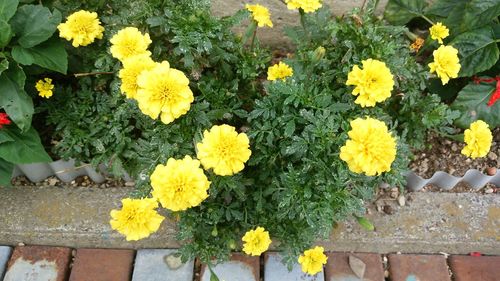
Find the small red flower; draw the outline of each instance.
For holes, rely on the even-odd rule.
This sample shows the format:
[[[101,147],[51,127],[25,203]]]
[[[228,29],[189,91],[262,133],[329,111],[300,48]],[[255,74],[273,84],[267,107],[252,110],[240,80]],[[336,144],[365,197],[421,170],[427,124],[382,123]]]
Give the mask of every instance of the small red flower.
[[[12,122],[8,119],[8,115],[5,113],[0,113],[0,129],[1,127],[2,129],[3,125],[8,125]]]
[[[473,81],[477,84],[482,83],[480,82],[491,83],[496,81],[496,89],[491,96],[487,104],[488,107],[491,107],[496,101],[500,99],[500,77],[498,76],[494,78],[485,78],[473,77]]]

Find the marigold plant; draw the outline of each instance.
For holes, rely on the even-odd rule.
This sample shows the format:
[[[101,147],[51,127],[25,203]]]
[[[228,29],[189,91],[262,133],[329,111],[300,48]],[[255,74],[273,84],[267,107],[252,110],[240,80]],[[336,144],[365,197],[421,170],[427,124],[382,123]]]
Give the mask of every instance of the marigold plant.
[[[464,135],[464,139],[466,146],[462,149],[461,153],[472,158],[483,157],[487,155],[490,150],[491,145],[493,137],[488,124],[481,120],[477,120],[470,125],[470,128],[465,130]]]
[[[103,37],[104,27],[102,26],[97,14],[98,13],[81,10],[68,16],[66,22],[58,25],[60,37],[72,42],[72,47],[86,46],[92,43],[97,39],[102,39]]]

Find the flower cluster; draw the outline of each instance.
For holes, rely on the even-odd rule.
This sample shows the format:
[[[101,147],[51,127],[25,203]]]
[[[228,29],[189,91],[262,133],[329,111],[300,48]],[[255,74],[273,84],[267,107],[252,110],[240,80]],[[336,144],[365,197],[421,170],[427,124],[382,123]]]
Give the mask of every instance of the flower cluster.
[[[460,62],[458,56],[458,50],[452,46],[441,45],[438,49],[433,52],[434,61],[428,64],[430,69],[430,73],[435,73],[441,80],[443,85],[447,84],[451,78],[457,78],[461,67]],[[438,41],[440,45],[443,44],[443,39],[449,36],[449,31],[447,27],[442,24],[443,23],[438,22],[432,26],[429,30],[431,38]]]
[[[268,26],[269,27],[273,27],[273,24],[270,18],[270,14],[269,10],[265,7],[259,4],[251,5],[248,4],[244,7],[252,13],[252,16],[255,21],[258,25],[260,27]]]
[[[102,27],[99,19],[97,13],[83,10],[80,10],[68,16],[66,22],[58,25],[58,29],[61,37],[69,41],[73,40],[72,43],[73,47],[86,46],[94,42],[95,39],[102,39],[104,30],[104,27]]]
[[[436,40],[440,43],[438,44],[443,44],[443,42],[442,40],[449,36],[449,31],[447,27],[445,26],[440,22],[439,22],[435,24],[429,29],[430,35],[433,40]]]
[[[287,5],[288,9],[301,9],[306,13],[310,13],[315,11],[322,7],[322,5],[321,0],[285,0],[285,1]]]
[[[470,125],[469,129],[466,129],[464,133],[464,139],[466,146],[462,149],[461,153],[469,157],[474,158],[483,157],[487,155],[490,149],[492,142],[493,137],[488,124],[481,120],[477,120]]]
[[[45,98],[50,98],[53,94],[54,85],[52,83],[52,79],[48,78],[44,78],[43,80],[39,80],[36,84],[35,87],[38,92],[39,92],[39,96]]]
[[[289,77],[293,75],[293,69],[285,63],[281,62],[278,63],[268,68],[267,79],[267,80],[272,81],[280,79],[280,80],[284,80],[288,77]]]
[[[327,262],[327,257],[324,253],[324,248],[319,246],[314,247],[314,248],[304,251],[303,255],[301,255],[298,259],[299,264],[301,265],[302,271],[310,275],[314,275],[322,271],[324,266]]]
[[[268,232],[262,227],[258,227],[254,230],[250,230],[241,238],[244,243],[243,250],[246,254],[254,256],[259,256],[268,249],[272,241],[271,240]]]

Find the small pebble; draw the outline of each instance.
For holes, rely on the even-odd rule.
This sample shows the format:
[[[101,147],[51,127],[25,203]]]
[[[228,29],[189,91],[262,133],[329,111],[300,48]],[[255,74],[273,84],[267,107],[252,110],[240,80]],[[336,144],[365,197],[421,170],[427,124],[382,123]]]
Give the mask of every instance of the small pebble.
[[[125,186],[128,187],[134,187],[135,186],[135,182],[125,182]]]
[[[21,242],[20,243],[19,241],[18,246],[21,247],[25,246],[25,243]]]
[[[379,184],[379,187],[382,189],[386,189],[390,188],[390,185],[388,183],[384,182],[383,182]]]
[[[493,152],[489,152],[487,156],[488,156],[488,158],[492,160],[496,160],[498,159],[498,155],[497,154]]]
[[[455,152],[458,150],[458,145],[455,143],[453,143],[451,147],[451,150]]]
[[[488,188],[486,189],[485,189],[484,193],[486,194],[490,194],[494,192],[493,188]]]
[[[393,206],[387,205],[386,204],[383,208],[383,210],[386,214],[391,215],[395,212],[394,211],[392,207]]]
[[[398,204],[401,206],[405,206],[406,202],[405,196],[404,195],[400,195],[398,198]]]
[[[495,167],[488,167],[486,170],[487,175],[492,176],[494,176],[496,174],[497,170]]]

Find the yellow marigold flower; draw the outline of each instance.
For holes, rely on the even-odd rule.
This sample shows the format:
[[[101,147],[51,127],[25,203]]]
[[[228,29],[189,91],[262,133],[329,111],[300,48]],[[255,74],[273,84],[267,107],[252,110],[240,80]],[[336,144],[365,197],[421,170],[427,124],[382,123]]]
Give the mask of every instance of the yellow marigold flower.
[[[447,46],[441,45],[438,49],[433,52],[434,62],[427,64],[430,68],[430,73],[436,72],[437,76],[441,79],[443,85],[447,84],[451,78],[457,78],[461,67],[458,56],[458,50],[451,46]]]
[[[268,68],[268,74],[267,79],[271,81],[273,81],[279,79],[284,80],[288,77],[292,76],[293,74],[293,69],[285,63],[281,62],[278,63]]]
[[[223,176],[236,174],[237,173],[244,169],[244,164],[249,158],[251,154],[249,147],[249,140],[246,134],[242,133],[238,134],[234,127],[224,124],[222,125],[215,125],[209,130],[204,132],[202,143],[197,143],[197,156],[205,169],[213,168],[215,174]]]
[[[470,128],[465,130],[464,135],[464,139],[466,146],[462,149],[461,153],[469,157],[474,158],[483,157],[487,155],[491,147],[493,137],[491,132],[487,123],[481,120],[474,121],[476,122],[471,123]]]
[[[352,85],[356,86],[352,93],[354,96],[358,96],[355,101],[356,104],[359,104],[363,107],[373,107],[377,102],[381,102],[390,97],[394,84],[393,76],[390,70],[384,62],[372,59],[362,60],[363,69],[360,69],[357,64],[353,67],[352,71],[348,74],[348,78],[345,85]]]
[[[97,13],[83,10],[80,10],[68,16],[66,22],[58,25],[58,29],[61,37],[69,41],[73,40],[72,44],[73,47],[86,46],[94,42],[95,39],[102,39],[104,30],[104,27],[102,27],[99,19]]]
[[[156,64],[154,68],[142,71],[137,80],[138,88],[136,96],[140,110],[145,114],[156,120],[160,114],[160,118],[163,123],[168,124],[189,111],[191,104],[194,100],[194,96],[189,86],[189,81],[184,73],[176,69],[170,68],[169,63],[165,61],[160,64]]]
[[[259,256],[268,249],[271,242],[270,236],[268,231],[267,231],[262,227],[258,227],[254,230],[246,231],[246,234],[242,238],[243,243],[244,241],[243,250],[247,255],[255,256]]]
[[[416,52],[418,52],[423,45],[425,41],[425,40],[419,37],[410,45],[410,49],[411,49]]]
[[[253,18],[257,23],[259,27],[270,26],[268,27],[273,27],[273,24],[270,18],[270,14],[269,10],[265,7],[261,5],[257,4],[253,5],[246,4],[245,8],[251,12]]]
[[[429,29],[430,35],[433,40],[437,40],[440,44],[443,44],[443,39],[449,36],[449,29],[440,22],[439,22],[435,24]]]
[[[324,253],[324,248],[319,246],[314,247],[314,248],[304,251],[303,255],[298,258],[298,261],[301,266],[303,272],[311,275],[315,275],[323,270],[323,265],[327,264],[327,257]]]
[[[126,236],[126,241],[136,241],[147,237],[158,230],[164,218],[164,217],[157,213],[156,208],[158,208],[158,202],[154,199],[150,198],[140,199],[133,199],[127,198],[122,200],[122,210],[112,210],[110,213],[111,217],[110,224],[113,229]]]
[[[125,59],[136,55],[143,54],[151,55],[151,52],[147,51],[148,46],[152,43],[150,37],[147,33],[143,35],[137,28],[133,27],[126,27],[113,36],[110,40],[112,45],[110,49],[111,55],[121,61]]]
[[[42,97],[46,98],[50,98],[53,94],[54,85],[52,83],[52,79],[48,78],[44,78],[43,80],[39,80],[36,84],[35,87],[39,93],[39,96]]]
[[[123,62],[123,68],[119,72],[119,77],[121,80],[121,92],[131,99],[135,98],[137,93],[138,87],[137,80],[139,75],[145,70],[150,70],[156,66],[156,64],[151,58],[148,54],[141,54],[125,59]]]
[[[207,191],[211,184],[204,173],[203,169],[200,168],[200,161],[193,159],[189,156],[185,156],[184,159],[178,160],[172,158],[168,159],[166,165],[158,165],[150,177],[153,197],[158,199],[162,206],[173,211],[182,211],[200,205],[208,196]]]
[[[322,5],[321,0],[284,0],[287,4],[287,8],[291,10],[294,9],[301,9],[306,13],[308,13],[313,12],[322,7]]]
[[[350,138],[340,150],[340,158],[347,163],[351,171],[357,173],[364,173],[369,176],[377,175],[383,172],[390,171],[392,162],[395,160],[396,152],[396,141],[392,136],[384,122],[368,117],[366,119],[358,118],[350,122],[352,129],[347,133]]]

